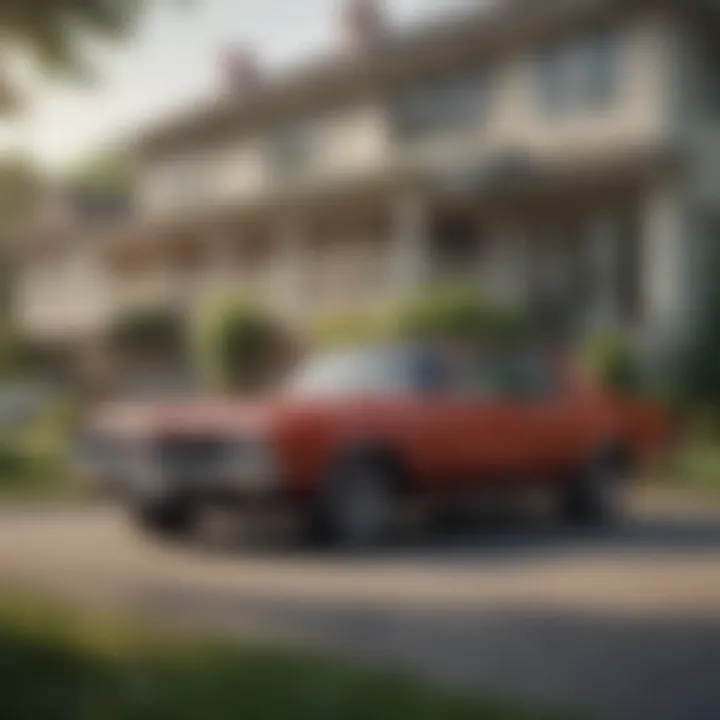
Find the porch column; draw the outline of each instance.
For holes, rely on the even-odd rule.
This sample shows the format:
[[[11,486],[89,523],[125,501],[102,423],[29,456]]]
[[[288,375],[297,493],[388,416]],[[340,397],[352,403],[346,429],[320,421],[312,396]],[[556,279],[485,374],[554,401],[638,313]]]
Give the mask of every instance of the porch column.
[[[505,224],[497,227],[489,236],[487,245],[482,252],[481,289],[500,302],[520,306],[526,302],[528,293],[527,252],[527,233],[514,224]]]
[[[275,249],[275,258],[271,275],[271,303],[288,320],[296,320],[307,314],[308,310],[302,287],[306,241],[302,226],[297,222],[288,222],[279,227]]]
[[[211,249],[210,272],[209,274],[213,283],[218,286],[227,287],[236,277],[235,259],[231,236],[225,232],[220,232],[211,237]]]
[[[642,269],[643,305],[645,320],[643,332],[644,344],[654,352],[666,354],[682,342],[684,332],[691,332],[693,313],[694,282],[698,282],[699,278],[692,279],[688,271],[688,261],[693,239],[687,231],[682,198],[676,188],[669,184],[653,189],[646,198],[642,210],[642,245],[643,265]]]
[[[589,250],[594,286],[592,293],[592,305],[589,310],[590,314],[589,321],[595,328],[607,328],[612,327],[617,323],[619,315],[617,304],[618,296],[618,244],[619,238],[618,227],[613,216],[608,213],[596,217],[589,228]]]
[[[430,241],[426,206],[423,197],[413,194],[407,194],[397,200],[393,209],[391,249],[391,282],[397,290],[397,295],[402,297],[414,294],[423,288],[431,278]]]

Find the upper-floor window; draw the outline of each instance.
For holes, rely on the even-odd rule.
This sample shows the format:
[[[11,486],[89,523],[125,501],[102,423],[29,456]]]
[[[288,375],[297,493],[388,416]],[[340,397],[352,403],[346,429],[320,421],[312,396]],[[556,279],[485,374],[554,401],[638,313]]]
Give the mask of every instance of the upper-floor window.
[[[537,87],[539,103],[545,113],[552,115],[561,115],[584,110],[602,109],[612,104],[619,94],[621,75],[621,44],[617,35],[610,33],[604,33],[594,37],[553,48],[539,56],[537,66]]]
[[[293,174],[307,170],[310,164],[314,162],[321,144],[320,129],[317,122],[306,120],[281,127],[269,138],[267,146],[267,157],[272,170],[280,174]]]
[[[208,194],[213,183],[213,168],[206,158],[198,154],[177,156],[163,161],[150,169],[148,177],[148,190],[154,206],[165,208],[189,207],[199,202]]]
[[[393,111],[395,129],[401,137],[414,137],[467,129],[481,123],[487,111],[489,96],[489,83],[485,76],[466,76],[444,80],[437,83],[420,86],[402,94],[397,100]]]

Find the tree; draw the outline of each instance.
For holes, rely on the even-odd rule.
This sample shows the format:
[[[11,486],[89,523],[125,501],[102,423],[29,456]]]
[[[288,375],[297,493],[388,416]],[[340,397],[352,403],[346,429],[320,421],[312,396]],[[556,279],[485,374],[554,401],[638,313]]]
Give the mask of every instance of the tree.
[[[629,340],[621,334],[616,332],[603,332],[590,338],[582,349],[581,355],[584,365],[594,378],[609,391],[621,396],[634,395],[645,389],[642,365],[637,350]]]
[[[147,0],[1,0],[0,5],[0,33],[3,38],[3,48],[0,54],[0,103],[6,108],[16,105],[23,95],[23,82],[12,71],[18,58],[32,61],[44,74],[87,77],[90,73],[90,65],[87,60],[87,40],[98,37],[111,39],[121,37],[130,29],[144,7],[148,4]]]
[[[274,378],[291,351],[290,341],[272,317],[259,307],[242,299],[230,297],[214,301],[201,310],[196,322],[194,337],[194,351],[200,374],[207,383],[216,388],[228,391],[256,389]]]
[[[14,222],[20,219],[29,212],[40,188],[41,181],[38,171],[24,158],[19,156],[7,158],[0,163],[0,236],[5,236]]]
[[[0,163],[0,376],[5,376],[14,372],[17,367],[21,351],[19,339],[14,326],[12,308],[15,263],[13,237],[15,225],[27,215],[37,195],[40,185],[39,175],[32,166],[22,158],[13,158]]]
[[[720,410],[720,363],[718,359],[720,352],[720,286],[714,281],[720,268],[720,253],[716,247],[706,262],[705,271],[697,280],[706,289],[703,294],[703,309],[698,322],[681,358],[680,386],[683,398],[693,404],[704,405],[712,409],[716,415]]]
[[[132,189],[134,177],[134,168],[132,163],[126,155],[110,153],[93,157],[83,163],[71,173],[67,180],[67,184],[81,191],[98,192],[110,194],[127,195]]]

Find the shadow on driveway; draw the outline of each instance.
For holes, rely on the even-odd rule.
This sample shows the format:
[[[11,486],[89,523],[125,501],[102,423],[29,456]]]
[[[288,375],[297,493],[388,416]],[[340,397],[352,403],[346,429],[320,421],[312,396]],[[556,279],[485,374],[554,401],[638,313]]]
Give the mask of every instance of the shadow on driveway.
[[[720,717],[720,606],[716,615],[642,613],[642,598],[630,614],[615,605],[604,610],[601,603],[573,607],[535,601],[544,592],[542,569],[570,561],[569,577],[574,584],[603,582],[593,575],[592,558],[602,558],[607,567],[620,562],[637,562],[639,572],[646,570],[643,559],[658,560],[671,556],[706,562],[704,573],[720,572],[720,524],[710,519],[662,517],[630,521],[616,529],[572,530],[546,524],[513,524],[466,532],[436,533],[414,538],[374,556],[348,557],[336,552],[322,556],[304,551],[244,554],[245,560],[287,568],[288,561],[353,571],[353,562],[364,574],[376,569],[404,572],[410,567],[442,583],[464,574],[490,586],[509,568],[541,572],[507,600],[492,598],[492,586],[477,602],[421,604],[383,597],[309,597],[279,590],[247,594],[242,590],[214,593],[156,585],[137,601],[165,617],[193,617],[225,631],[242,633],[256,627],[260,635],[408,668],[444,682],[494,691],[555,706],[598,711],[598,716],[623,720],[710,720]],[[622,574],[617,592],[633,598],[633,567]],[[672,587],[673,577],[663,577],[663,583]]]

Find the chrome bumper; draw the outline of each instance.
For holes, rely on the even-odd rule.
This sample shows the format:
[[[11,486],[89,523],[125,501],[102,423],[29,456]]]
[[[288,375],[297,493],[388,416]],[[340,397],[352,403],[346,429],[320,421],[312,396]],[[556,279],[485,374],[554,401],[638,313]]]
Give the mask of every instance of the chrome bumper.
[[[253,458],[248,454],[238,453],[218,456],[209,460],[166,457],[158,447],[151,443],[114,443],[103,446],[87,444],[78,446],[75,456],[75,465],[81,475],[89,479],[98,489],[116,494],[138,496],[146,498],[170,497],[181,494],[222,494],[244,496],[253,495],[264,496],[275,492],[279,486],[279,475],[276,461],[267,453],[260,453],[255,449]]]

